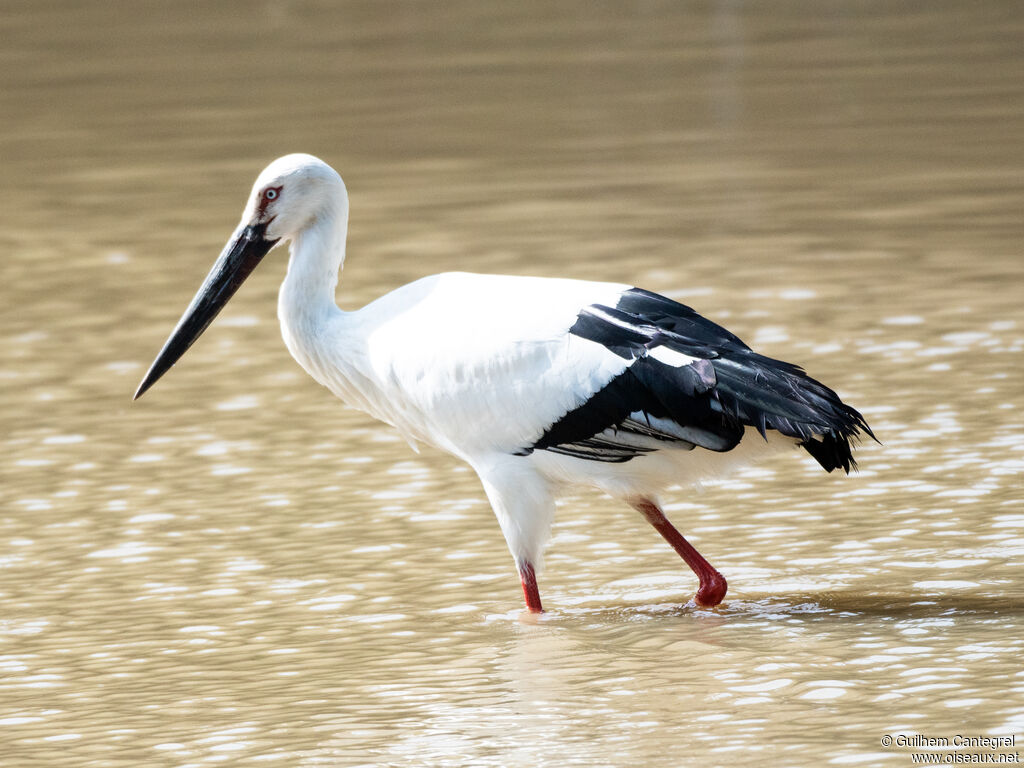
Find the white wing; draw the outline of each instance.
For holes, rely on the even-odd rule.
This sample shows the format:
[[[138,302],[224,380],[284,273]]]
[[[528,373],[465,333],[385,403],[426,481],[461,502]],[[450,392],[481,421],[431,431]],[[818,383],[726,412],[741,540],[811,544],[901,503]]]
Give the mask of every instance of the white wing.
[[[346,318],[345,322],[359,322],[366,342],[362,372],[374,386],[360,388],[363,402],[353,404],[392,424],[407,435],[464,456],[487,450],[514,452],[532,444],[545,429],[625,369],[627,362],[598,345],[568,334],[582,307],[595,303],[613,303],[630,286],[569,280],[448,273],[422,279],[396,290]]]

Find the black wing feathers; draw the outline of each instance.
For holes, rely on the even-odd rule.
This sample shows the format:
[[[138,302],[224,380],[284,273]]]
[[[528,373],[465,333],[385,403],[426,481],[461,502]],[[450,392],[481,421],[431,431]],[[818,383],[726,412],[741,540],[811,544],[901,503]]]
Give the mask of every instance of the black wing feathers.
[[[532,447],[599,461],[622,462],[657,449],[657,442],[672,443],[679,449],[697,446],[717,451],[728,451],[738,445],[746,426],[754,427],[765,437],[769,428],[797,439],[826,470],[855,468],[849,441],[862,432],[874,436],[859,412],[843,403],[832,390],[805,374],[801,367],[757,354],[733,334],[684,305],[654,293],[635,288],[624,292],[615,308],[595,304],[583,309],[569,333],[599,344],[631,364],[625,371],[549,428]],[[674,356],[651,353],[662,346]]]

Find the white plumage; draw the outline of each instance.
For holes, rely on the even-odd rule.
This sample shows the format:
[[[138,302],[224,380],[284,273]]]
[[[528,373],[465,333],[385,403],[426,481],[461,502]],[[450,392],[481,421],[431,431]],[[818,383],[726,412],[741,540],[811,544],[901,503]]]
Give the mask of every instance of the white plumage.
[[[667,486],[690,482],[755,459],[779,445],[803,445],[827,469],[851,467],[850,439],[868,428],[861,416],[797,367],[759,356],[728,332],[674,301],[621,284],[538,278],[450,273],[421,278],[353,312],[340,311],[333,296],[344,258],[349,202],[342,179],[326,164],[310,155],[288,155],[267,166],[255,183],[238,228],[138,389],[138,398],[188,349],[259,261],[279,241],[292,240],[288,272],[280,290],[278,312],[285,344],[303,368],[348,404],[394,426],[411,444],[430,443],[468,462],[479,475],[517,565],[529,610],[542,610],[535,577],[551,525],[556,494],[568,484],[592,485],[637,507],[691,566],[701,580],[697,603],[715,605],[724,597],[726,582],[667,522],[656,503]]]

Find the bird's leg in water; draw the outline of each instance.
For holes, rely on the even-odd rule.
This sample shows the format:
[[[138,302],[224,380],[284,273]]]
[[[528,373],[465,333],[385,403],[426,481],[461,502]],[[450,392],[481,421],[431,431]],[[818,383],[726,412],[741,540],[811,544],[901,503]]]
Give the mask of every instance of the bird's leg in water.
[[[699,578],[700,585],[695,597],[696,604],[703,607],[713,607],[722,602],[727,590],[727,581],[676,529],[668,520],[656,503],[649,499],[641,497],[636,497],[628,500],[663,537],[675,550]]]
[[[533,613],[542,613],[543,611],[534,569],[531,563],[525,562],[518,567],[527,609]]]

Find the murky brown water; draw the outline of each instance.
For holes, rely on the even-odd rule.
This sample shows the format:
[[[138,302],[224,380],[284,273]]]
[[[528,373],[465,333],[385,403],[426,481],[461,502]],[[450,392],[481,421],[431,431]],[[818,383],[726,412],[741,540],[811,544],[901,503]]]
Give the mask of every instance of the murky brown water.
[[[0,11],[0,154],[3,170],[0,513],[0,764],[5,766],[412,765],[451,766],[912,765],[912,747],[881,745],[886,734],[1015,736],[1024,753],[1024,447],[1024,17],[1014,2],[897,4],[804,2],[740,3],[532,4],[127,3],[7,2]],[[714,612],[687,607],[694,577],[638,516],[599,496],[582,495],[562,505],[542,584],[548,615],[525,621],[512,564],[474,475],[443,454],[413,454],[395,434],[340,406],[291,362],[277,333],[274,300],[285,259],[270,259],[196,348],[143,402],[129,405],[134,387],[236,222],[251,180],[267,161],[290,150],[318,153],[345,175],[353,202],[350,254],[338,299],[349,308],[421,275],[450,268],[624,280],[683,298],[770,354],[800,362],[863,410],[886,445],[864,445],[859,477],[831,477],[788,455],[698,494],[679,492],[669,513],[731,581],[728,602]]]

